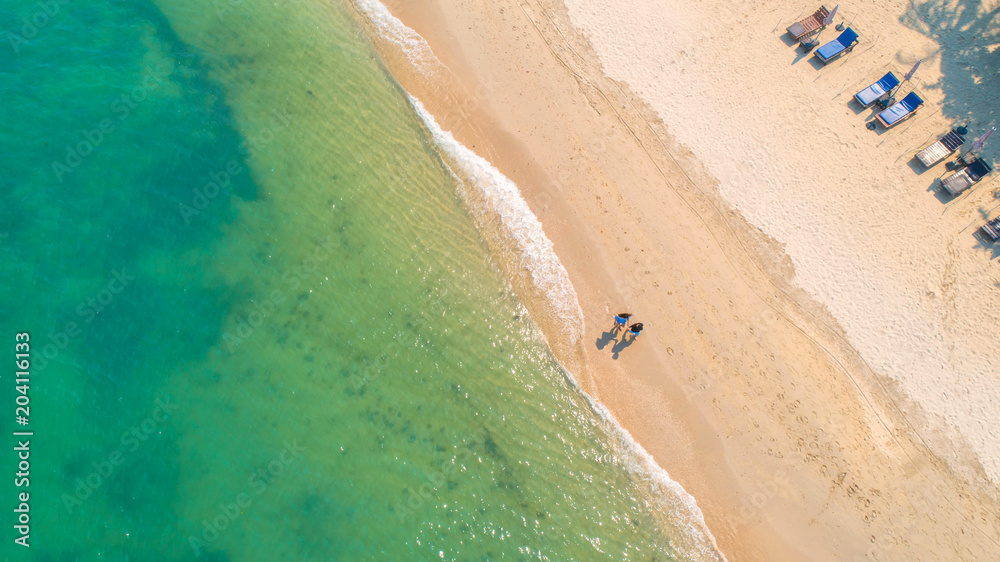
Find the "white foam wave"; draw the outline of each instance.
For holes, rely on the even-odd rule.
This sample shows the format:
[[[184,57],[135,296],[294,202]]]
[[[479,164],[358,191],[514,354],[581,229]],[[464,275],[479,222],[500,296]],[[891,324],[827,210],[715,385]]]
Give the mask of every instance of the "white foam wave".
[[[409,95],[412,105],[430,133],[436,148],[449,164],[460,168],[459,179],[468,181],[483,194],[489,212],[499,219],[510,237],[516,242],[520,265],[530,273],[534,287],[542,292],[560,320],[571,345],[575,344],[583,334],[584,325],[582,309],[567,272],[554,251],[552,243],[545,234],[541,224],[521,195],[517,185],[486,160],[456,140],[450,132],[444,131],[419,100]]]
[[[422,37],[393,15],[386,6],[377,0],[354,0],[355,4],[367,17],[377,30],[381,38],[398,46],[414,66],[422,73],[427,76],[446,68],[433,53],[432,49]]]
[[[679,520],[674,517],[674,524],[682,528],[686,541],[682,539],[672,544],[687,560],[703,560],[726,561],[726,557],[719,548],[713,535],[705,522],[703,513],[694,498],[677,482],[670,478],[669,473],[657,463],[653,457],[631,435],[616,419],[607,408],[578,387],[579,391],[588,401],[593,410],[608,422],[611,435],[621,441],[615,445],[624,450],[625,466],[637,481],[644,481],[648,484],[651,494],[672,511],[685,513],[689,517]]]
[[[486,160],[456,140],[450,132],[443,130],[419,100],[407,94],[414,109],[425,125],[437,150],[458,180],[468,182],[482,194],[488,212],[494,214],[510,239],[516,244],[521,266],[529,271],[534,285],[544,296],[569,332],[566,336],[573,346],[582,337],[584,329],[583,312],[567,272],[555,252],[539,221],[523,198],[517,185]],[[568,380],[588,402],[593,411],[607,423],[608,434],[614,438],[619,458],[636,481],[646,482],[653,497],[670,512],[676,529],[684,535],[671,542],[680,553],[689,559],[725,561],[694,497],[687,493],[617,421],[608,409],[584,392],[570,372],[564,368]],[[354,0],[359,9],[370,19],[382,39],[399,46],[416,69],[426,76],[446,68],[433,53],[426,41],[389,12],[388,8],[377,0]]]
[[[523,266],[530,270],[534,283],[557,309],[563,319],[573,321],[575,342],[583,334],[583,313],[570,279],[536,217],[520,194],[518,186],[487,161],[456,140],[450,132],[443,130],[418,99],[409,96],[415,110],[429,131],[436,148],[447,162],[461,168],[458,178],[470,180],[481,190],[491,211],[499,217],[517,243]],[[615,445],[626,468],[637,481],[646,482],[653,497],[676,513],[687,516],[673,519],[684,536],[677,538],[673,546],[687,558],[694,560],[725,560],[693,496],[687,493],[619,423],[605,406],[594,400],[580,388],[571,373],[567,372],[567,377],[598,415],[608,423],[608,433],[617,440]]]

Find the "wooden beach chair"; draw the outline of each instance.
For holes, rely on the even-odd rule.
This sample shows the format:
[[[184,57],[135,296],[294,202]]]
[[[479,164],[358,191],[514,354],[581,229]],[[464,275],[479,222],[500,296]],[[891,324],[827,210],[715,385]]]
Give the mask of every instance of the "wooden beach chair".
[[[847,28],[838,38],[818,48],[815,54],[825,65],[852,50],[858,41],[858,35],[852,28]]]
[[[794,23],[785,30],[797,41],[809,34],[824,28],[823,22],[830,13],[825,6],[820,6],[818,10],[812,15],[800,21]]]
[[[921,161],[926,168],[928,168],[939,162],[954,152],[963,145],[965,141],[964,136],[953,130],[941,138],[936,142],[923,149],[916,154],[916,158]]]
[[[785,30],[797,41],[810,34],[823,28],[823,21],[829,15],[829,11],[825,6],[821,6],[816,12],[800,21],[793,24]]]
[[[952,196],[957,195],[963,192],[978,182],[992,171],[992,168],[984,161],[980,158],[976,158],[966,167],[948,177],[941,180],[942,187],[948,191]]]
[[[924,102],[915,92],[911,92],[904,98],[887,109],[878,114],[876,118],[887,129],[897,124],[914,115],[917,110]]]
[[[985,236],[986,236],[991,240],[995,242],[1000,238],[1000,216],[999,216],[985,223],[981,229]]]
[[[853,98],[863,107],[867,107],[884,96],[900,83],[899,79],[890,71],[884,75],[881,79],[856,94]]]

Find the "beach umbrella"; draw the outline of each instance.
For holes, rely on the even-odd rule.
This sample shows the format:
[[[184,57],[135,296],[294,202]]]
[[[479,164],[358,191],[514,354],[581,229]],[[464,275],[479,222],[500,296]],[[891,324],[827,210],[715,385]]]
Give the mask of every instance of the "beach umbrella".
[[[824,29],[831,24],[839,6],[839,4],[822,20],[822,26],[816,36],[807,42],[803,42],[803,45],[807,47],[807,51],[813,48],[819,44],[819,39]]]
[[[822,22],[824,27],[832,24],[835,15],[839,7],[839,3],[827,16]]]
[[[981,150],[986,141],[990,136],[996,129],[995,126],[988,131],[980,137],[976,139],[973,143],[971,151],[975,152]]]
[[[902,87],[903,83],[908,82],[916,72],[922,61],[920,58],[914,65],[906,74],[904,78],[903,82],[899,83],[896,87],[892,89],[890,97],[892,99],[894,99],[895,92]]]

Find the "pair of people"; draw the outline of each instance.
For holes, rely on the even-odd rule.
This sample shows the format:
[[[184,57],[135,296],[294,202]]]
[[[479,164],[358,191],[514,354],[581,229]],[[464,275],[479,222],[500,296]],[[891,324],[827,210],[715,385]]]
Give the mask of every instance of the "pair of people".
[[[643,323],[636,323],[628,324],[629,320],[632,316],[631,313],[620,313],[615,316],[614,321],[615,323],[611,333],[617,334],[620,329],[626,329],[626,334],[631,334],[632,342],[636,339],[643,329]]]

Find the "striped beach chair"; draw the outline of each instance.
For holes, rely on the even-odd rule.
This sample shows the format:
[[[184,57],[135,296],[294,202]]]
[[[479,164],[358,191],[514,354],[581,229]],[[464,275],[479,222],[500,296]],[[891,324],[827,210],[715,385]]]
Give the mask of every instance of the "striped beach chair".
[[[991,240],[995,242],[1000,238],[1000,216],[999,216],[985,223],[981,229],[984,235],[988,237]]]
[[[921,161],[926,168],[928,168],[939,162],[954,152],[963,145],[965,141],[964,136],[953,130],[940,139],[936,142],[923,149],[916,154],[916,158]]]

